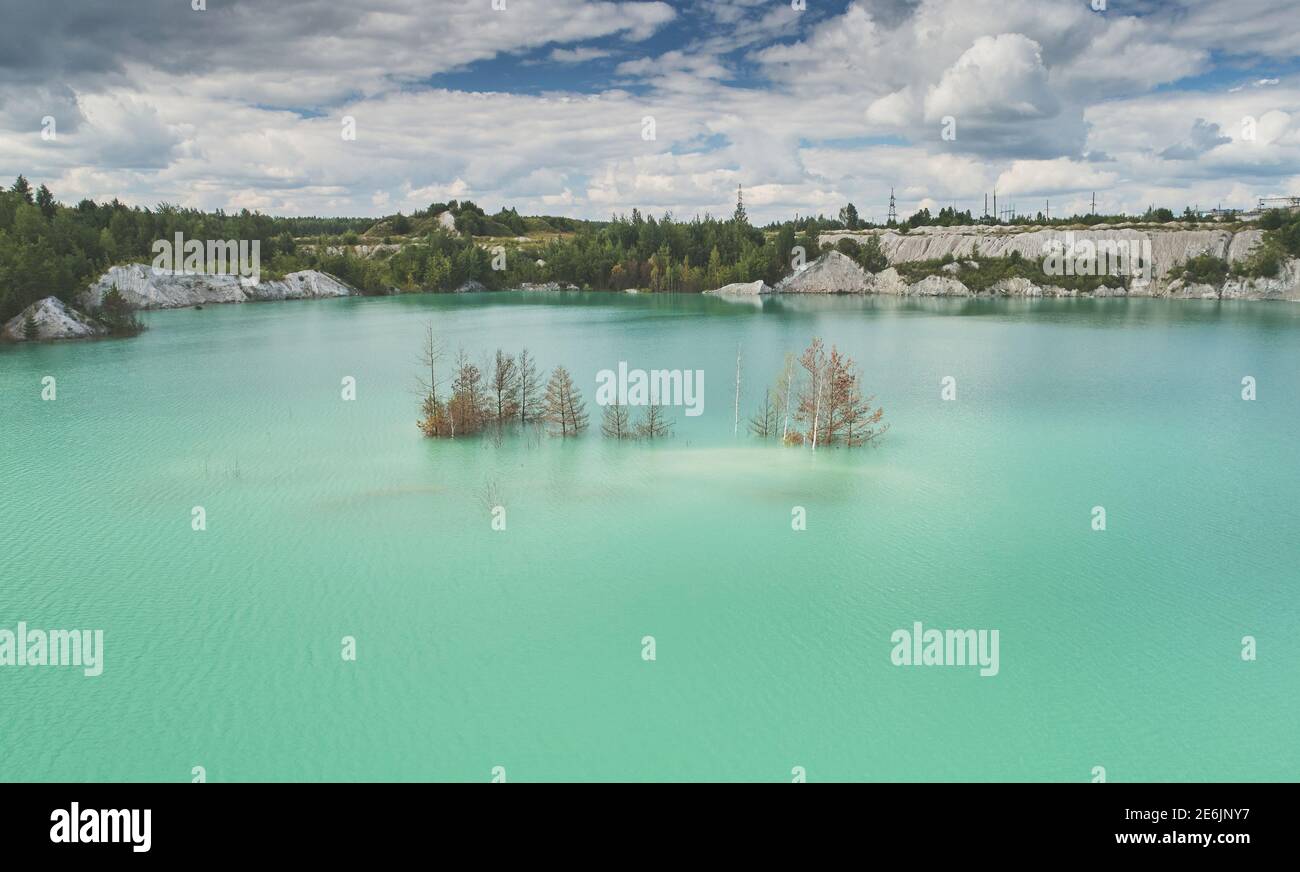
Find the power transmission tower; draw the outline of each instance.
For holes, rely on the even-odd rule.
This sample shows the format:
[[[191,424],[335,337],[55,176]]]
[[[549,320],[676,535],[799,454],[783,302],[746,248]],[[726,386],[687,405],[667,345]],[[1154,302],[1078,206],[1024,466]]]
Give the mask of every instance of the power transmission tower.
[[[888,210],[887,224],[897,224],[897,218],[896,203],[894,194],[894,190],[891,186],[891,192]]]

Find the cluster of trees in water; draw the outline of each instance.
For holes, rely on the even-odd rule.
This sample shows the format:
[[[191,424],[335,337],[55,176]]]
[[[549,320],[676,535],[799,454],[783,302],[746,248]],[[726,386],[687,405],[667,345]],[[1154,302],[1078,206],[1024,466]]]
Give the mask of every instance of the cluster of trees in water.
[[[429,438],[461,438],[486,434],[499,435],[510,429],[539,425],[552,435],[566,438],[579,436],[589,428],[590,420],[582,394],[567,369],[559,365],[544,379],[538,372],[536,360],[526,347],[515,356],[498,349],[491,360],[483,365],[473,362],[463,349],[449,360],[431,325],[421,350],[422,374],[419,381],[422,398],[418,427]],[[604,406],[600,430],[605,436],[617,439],[643,438],[654,439],[670,436],[673,425],[659,404],[644,407],[639,421],[633,423],[627,406]]]
[[[515,356],[498,349],[491,361],[479,366],[461,349],[449,360],[432,326],[427,327],[421,354],[422,373],[419,382],[422,398],[418,427],[429,438],[463,438],[486,434],[498,436],[511,429],[540,425],[550,434],[564,438],[579,436],[589,428],[590,420],[582,394],[567,369],[559,365],[544,379],[539,373],[535,358],[525,347]],[[833,347],[828,352],[821,338],[814,338],[799,357],[787,352],[775,386],[765,389],[762,404],[748,422],[748,431],[762,440],[777,440],[788,445],[859,447],[875,441],[889,429],[874,396],[864,396],[861,371],[852,358]],[[661,403],[641,404],[636,421],[630,405],[615,402],[602,407],[600,432],[611,439],[658,439],[671,436],[674,424]],[[737,368],[737,404],[740,390],[740,372]],[[736,422],[739,431],[739,405]]]
[[[801,355],[786,354],[783,367],[774,387],[765,390],[762,404],[748,422],[749,432],[762,439],[771,439],[794,445],[805,445],[815,449],[820,446],[837,445],[856,447],[873,442],[888,430],[882,406],[875,405],[875,396],[864,396],[861,371],[852,358],[832,346],[828,353],[821,338],[815,337]]]

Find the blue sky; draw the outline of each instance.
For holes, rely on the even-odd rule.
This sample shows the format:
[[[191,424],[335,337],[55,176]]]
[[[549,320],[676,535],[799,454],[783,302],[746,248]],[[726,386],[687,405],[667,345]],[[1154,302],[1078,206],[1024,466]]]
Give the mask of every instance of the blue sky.
[[[0,171],[46,183],[65,201],[87,197],[298,214],[380,215],[456,197],[525,212],[599,218],[634,208],[683,215],[729,213],[738,184],[758,220],[836,210],[850,200],[868,217],[882,217],[891,186],[903,212],[949,204],[980,210],[986,192],[1033,212],[1050,198],[1054,212],[1082,209],[1094,193],[1105,210],[1251,204],[1259,197],[1300,192],[1300,38],[1292,3],[1281,0],[856,0],[725,0],[669,3],[652,0],[506,0],[501,10],[490,0],[209,0],[204,11],[166,0],[90,8],[71,0],[6,7],[7,30],[0,38]]]
[[[669,2],[676,15],[647,39],[632,43],[616,35],[587,40],[575,47],[547,45],[520,53],[502,54],[466,65],[463,69],[433,75],[427,82],[433,87],[470,90],[505,90],[522,93],[540,93],[559,90],[598,94],[616,82],[636,93],[646,93],[650,84],[617,73],[619,65],[629,60],[658,56],[705,39],[727,39],[733,24],[718,20],[709,3]],[[850,0],[828,0],[816,3],[765,42],[795,42],[810,24],[838,16],[850,5]],[[724,55],[729,70],[734,74],[727,83],[745,87],[762,87],[765,81],[760,66],[746,60],[747,47],[738,47]],[[574,52],[568,59],[553,59],[555,52]],[[583,52],[604,54],[584,59],[574,56]]]

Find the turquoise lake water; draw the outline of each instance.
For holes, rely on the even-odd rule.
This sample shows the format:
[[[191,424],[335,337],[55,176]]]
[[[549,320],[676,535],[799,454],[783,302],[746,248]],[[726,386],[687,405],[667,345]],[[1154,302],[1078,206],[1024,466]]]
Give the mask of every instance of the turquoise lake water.
[[[134,340],[0,347],[0,626],[104,630],[104,674],[92,678],[73,668],[0,666],[0,780],[189,780],[196,765],[212,780],[488,780],[499,765],[511,780],[787,780],[802,766],[809,780],[1090,780],[1099,765],[1110,781],[1300,779],[1300,306],[1280,303],[835,299],[770,300],[759,306],[691,296],[502,293],[249,304],[146,314],[151,330]],[[585,395],[594,426],[583,439],[423,440],[416,428],[420,338],[427,323],[476,358],[527,345],[544,368],[565,365]],[[750,415],[782,362],[816,335],[855,357],[893,428],[876,449],[807,451],[732,436],[736,345],[743,353],[742,413]],[[599,436],[595,374],[622,361],[644,368],[704,370],[705,414],[675,413],[675,437],[657,445],[612,443]],[[926,627],[998,629],[1000,674],[982,678],[975,668],[893,666],[890,634],[919,620]],[[506,506],[507,530],[492,530],[490,504]],[[791,530],[792,507],[807,509],[807,531]],[[57,400],[42,401],[42,377],[57,378]],[[956,378],[957,401],[940,399],[943,377]],[[356,401],[340,399],[343,377],[357,379]],[[1107,530],[1092,530],[1092,507],[1106,507]],[[191,530],[192,507],[206,509],[207,530]],[[343,636],[356,638],[355,663],[340,656]],[[1257,639],[1257,660],[1242,660],[1245,635]],[[1258,399],[1242,400],[1244,376],[1256,379]],[[645,635],[655,637],[656,660],[641,659]]]

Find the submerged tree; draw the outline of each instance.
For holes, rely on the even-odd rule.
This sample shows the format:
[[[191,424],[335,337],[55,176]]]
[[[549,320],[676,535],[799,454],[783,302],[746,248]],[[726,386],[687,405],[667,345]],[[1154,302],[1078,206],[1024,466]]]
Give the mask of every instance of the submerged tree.
[[[773,406],[771,400],[771,390],[765,390],[763,403],[756,414],[751,418],[748,425],[750,432],[762,439],[770,438],[779,432],[779,423],[777,410]]]
[[[816,337],[800,358],[800,364],[808,377],[799,395],[796,418],[810,428],[796,440],[810,443],[812,447],[841,443],[851,446],[858,446],[876,439],[888,429],[879,425],[883,418],[883,409],[871,407],[875,397],[863,397],[858,369],[852,360],[833,347],[828,356],[820,339]]]
[[[493,395],[494,407],[493,413],[495,422],[498,428],[515,420],[519,406],[519,371],[515,358],[497,349],[490,386]]]
[[[548,382],[542,403],[544,420],[549,424],[552,433],[566,438],[580,434],[588,425],[588,417],[585,411],[585,405],[578,390],[574,385],[571,376],[563,366],[557,366]]]
[[[103,296],[96,314],[97,319],[113,336],[134,336],[144,331],[145,326],[120,292],[114,283]]]
[[[522,425],[538,420],[541,415],[539,404],[541,391],[541,384],[534,359],[526,347],[521,350],[516,366],[517,373],[518,419]]]
[[[783,442],[791,441],[792,404],[795,398],[795,379],[798,365],[795,357],[792,353],[786,352],[783,367],[774,391],[774,404],[779,411],[781,424],[780,429],[780,437]]]
[[[469,435],[481,431],[489,416],[489,405],[480,368],[471,362],[463,350],[458,352],[449,403],[449,412],[451,419],[452,435]]]
[[[652,403],[646,406],[642,418],[637,427],[637,432],[640,437],[647,439],[663,438],[671,435],[673,423],[664,413],[662,405]]]
[[[425,436],[430,438],[454,435],[450,417],[444,404],[439,403],[433,395],[429,394],[422,400],[421,415],[418,425]]]
[[[434,331],[433,324],[427,326],[419,360],[427,375],[417,377],[419,388],[423,396],[420,419],[418,425],[426,437],[453,436],[451,419],[438,395],[440,383],[438,373],[444,351]]]
[[[733,418],[733,436],[738,435],[739,421],[739,408],[741,381],[741,347],[738,343],[737,349],[736,364],[735,389],[734,407]]]
[[[806,380],[798,397],[796,419],[810,427],[801,437],[801,441],[809,442],[815,451],[821,430],[821,403],[824,392],[824,383],[826,376],[826,357],[821,338],[814,338],[798,360],[806,375]]]
[[[601,430],[604,436],[620,440],[631,438],[635,434],[631,425],[629,412],[627,406],[616,402],[604,407],[602,417]]]

